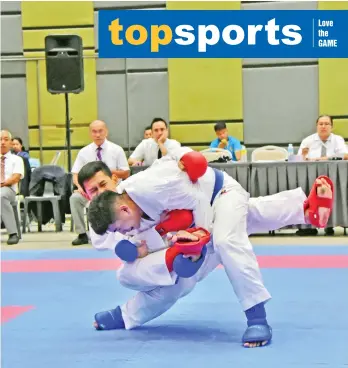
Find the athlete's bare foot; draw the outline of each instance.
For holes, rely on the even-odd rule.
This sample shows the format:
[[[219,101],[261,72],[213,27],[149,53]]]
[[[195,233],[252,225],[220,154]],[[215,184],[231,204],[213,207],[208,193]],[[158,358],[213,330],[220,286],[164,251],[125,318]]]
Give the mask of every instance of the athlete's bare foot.
[[[267,341],[264,341],[260,342],[246,343],[245,342],[243,346],[249,348],[253,348],[257,347],[264,346],[269,342]]]
[[[200,238],[197,236],[193,234],[195,233],[190,233],[184,230],[180,230],[174,235],[170,233],[167,234],[167,238],[170,240],[171,244],[175,244],[178,240],[195,241],[196,241]],[[198,255],[191,255],[187,254],[182,256],[185,258],[190,258],[192,262],[195,262],[199,260],[201,256],[200,254]],[[201,232],[197,232],[197,235],[202,235]]]
[[[318,197],[331,199],[333,198],[333,194],[330,186],[326,180],[322,178],[323,179],[318,179],[317,178],[316,183],[321,185],[317,187],[317,193]],[[321,226],[321,227],[325,227],[327,223],[330,216],[330,209],[323,207],[318,207],[319,222]],[[305,212],[306,221],[309,225],[310,224],[309,215],[308,216],[309,212],[308,208]]]
[[[177,242],[179,240],[193,241],[197,241],[199,238],[198,236],[194,235],[194,234],[184,230],[180,230],[174,235],[170,233],[167,234],[167,238],[171,241],[171,244],[173,244]]]

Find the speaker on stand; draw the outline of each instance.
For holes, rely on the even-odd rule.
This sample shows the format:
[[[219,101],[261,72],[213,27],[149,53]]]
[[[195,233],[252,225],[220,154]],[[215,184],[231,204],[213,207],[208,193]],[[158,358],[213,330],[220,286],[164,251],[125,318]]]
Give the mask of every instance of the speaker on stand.
[[[72,165],[71,154],[71,136],[69,108],[69,93],[80,94],[84,89],[83,47],[81,36],[75,35],[48,35],[45,39],[46,78],[47,82],[47,89],[50,94],[65,94],[66,130],[66,139],[68,155],[68,171],[71,172]]]

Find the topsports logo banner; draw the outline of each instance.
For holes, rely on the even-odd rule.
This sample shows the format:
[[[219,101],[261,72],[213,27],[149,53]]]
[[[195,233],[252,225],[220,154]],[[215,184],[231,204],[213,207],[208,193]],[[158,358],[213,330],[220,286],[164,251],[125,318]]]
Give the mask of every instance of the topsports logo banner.
[[[99,15],[99,58],[106,58],[348,58],[348,11],[343,10],[335,11],[227,11],[208,11],[152,10],[100,10]]]

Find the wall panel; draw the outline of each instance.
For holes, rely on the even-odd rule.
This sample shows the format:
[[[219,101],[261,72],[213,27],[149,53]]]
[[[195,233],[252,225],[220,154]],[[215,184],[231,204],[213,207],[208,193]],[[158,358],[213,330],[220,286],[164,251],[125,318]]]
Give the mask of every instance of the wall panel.
[[[348,140],[348,118],[344,119],[334,119],[334,124],[333,133],[342,136],[347,142]]]
[[[13,57],[9,57],[5,58],[2,58],[1,63],[1,76],[20,76],[24,78],[25,78],[26,72],[26,65],[25,61],[6,61],[6,59],[10,59]]]
[[[2,13],[15,12],[20,12],[21,10],[21,2],[19,1],[2,1],[1,4],[1,11]]]
[[[90,25],[94,25],[93,12],[93,1],[71,1],[67,2],[53,1],[42,1],[38,2],[24,1],[22,4],[22,24],[23,28],[34,28],[45,27],[49,28],[67,26],[74,26],[74,27]]]
[[[158,7],[162,6],[164,7],[166,3],[166,1],[160,1],[162,0],[157,1],[139,0],[137,1],[94,1],[94,8],[98,9],[119,8],[135,8],[154,7]]]
[[[303,138],[314,132],[315,128],[315,124],[318,114],[318,66],[303,66],[301,67],[283,67],[248,69],[243,70],[244,114],[244,140],[246,145],[251,144],[282,143],[292,143],[301,142]]]
[[[26,147],[28,147],[28,137],[27,114],[26,85],[25,78],[1,78],[1,127],[10,131],[12,135],[21,137]]]
[[[169,116],[168,107],[168,82],[167,73],[134,73],[128,74],[128,100],[129,122],[130,148],[135,146],[142,140],[144,128],[149,125],[154,117],[160,117],[168,121]]]
[[[105,121],[107,123],[109,130],[109,139],[114,142],[125,148],[129,147],[128,146],[127,110],[126,91],[126,76],[117,74],[109,74],[105,75],[98,75],[97,78],[98,100],[98,118]]]
[[[21,24],[21,15],[1,15],[1,55],[7,54],[5,55],[12,54],[21,54],[23,51],[23,46]]]

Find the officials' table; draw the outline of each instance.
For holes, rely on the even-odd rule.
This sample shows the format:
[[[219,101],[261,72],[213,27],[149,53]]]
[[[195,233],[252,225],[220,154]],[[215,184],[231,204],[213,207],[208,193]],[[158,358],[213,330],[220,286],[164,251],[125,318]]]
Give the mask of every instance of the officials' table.
[[[245,190],[249,192],[250,186],[250,177],[251,167],[250,163],[246,162],[236,162],[232,163],[210,163],[209,166],[224,171],[237,181]]]

